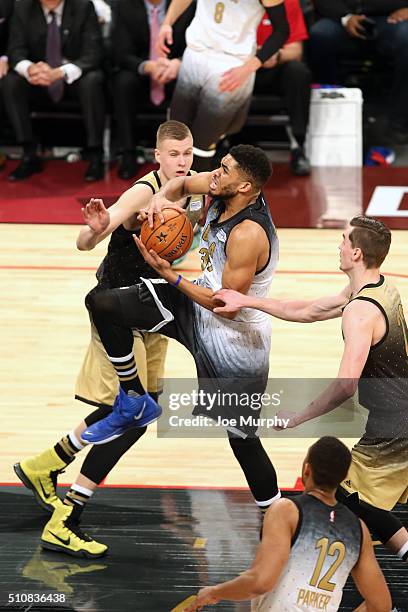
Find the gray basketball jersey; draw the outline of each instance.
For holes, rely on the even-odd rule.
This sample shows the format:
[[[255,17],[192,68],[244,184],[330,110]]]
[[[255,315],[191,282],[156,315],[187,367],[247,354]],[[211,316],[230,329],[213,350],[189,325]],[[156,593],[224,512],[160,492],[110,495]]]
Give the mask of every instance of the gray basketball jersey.
[[[206,354],[207,359],[211,362],[218,377],[260,377],[266,380],[268,374],[271,331],[271,317],[261,311],[250,309],[242,309],[235,319],[231,320],[218,316],[194,302],[195,316],[195,332],[202,351]],[[261,193],[255,202],[224,222],[217,222],[224,209],[224,202],[215,200],[210,206],[201,239],[199,253],[201,257],[202,274],[195,282],[199,285],[215,291],[222,287],[222,276],[226,260],[226,248],[230,233],[235,226],[248,218],[261,225],[266,232],[270,245],[269,259],[265,267],[255,275],[247,295],[262,297],[267,295],[278,260],[278,241],[275,228],[272,221],[268,205]],[[242,249],[248,248],[244,243]]]
[[[340,605],[344,586],[350,572],[359,559],[362,536],[361,526],[358,518],[347,508],[339,503],[334,506],[329,506],[313,496],[305,494],[293,500],[299,508],[299,522],[292,546],[288,563],[274,590],[253,600],[251,608],[252,612],[310,612],[314,610],[337,611]]]

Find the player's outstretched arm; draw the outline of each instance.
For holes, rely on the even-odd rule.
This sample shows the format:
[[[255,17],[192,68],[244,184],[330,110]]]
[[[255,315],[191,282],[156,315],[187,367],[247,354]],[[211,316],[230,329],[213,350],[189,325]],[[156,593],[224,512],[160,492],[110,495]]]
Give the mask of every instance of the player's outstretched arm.
[[[343,314],[344,349],[337,377],[325,390],[302,411],[296,414],[285,411],[278,412],[276,416],[281,419],[286,418],[290,419],[287,427],[292,428],[332,411],[354,395],[372,343],[373,333],[378,310],[376,306],[364,301],[355,300],[348,305]],[[276,427],[277,430],[283,427]]]
[[[365,524],[361,521],[363,536],[359,560],[352,570],[351,574],[358,590],[365,600],[354,612],[390,612],[392,605],[390,593],[383,574],[376,559],[370,534]]]
[[[122,194],[115,204],[110,207],[108,211],[105,207],[102,199],[93,198],[89,201],[82,210],[83,215],[86,225],[81,228],[77,238],[76,245],[79,250],[91,250],[100,242],[109,235],[120,225],[124,223],[138,213],[143,207],[147,206],[151,198],[152,191],[149,186],[142,184],[136,184]]]
[[[271,298],[258,298],[250,296],[241,295],[229,290],[220,290],[214,296],[225,303],[225,306],[217,308],[215,312],[222,314],[245,307],[257,309],[265,312],[273,316],[287,321],[308,323],[336,318],[342,316],[342,310],[348,302],[350,294],[350,289],[348,285],[342,292],[334,296],[325,297],[314,300],[282,300]]]
[[[163,188],[156,194],[152,197],[147,210],[147,217],[150,227],[153,227],[154,215],[158,215],[161,223],[165,222],[162,213],[162,209],[170,206],[181,212],[185,212],[183,208],[174,204],[187,196],[192,195],[205,195],[209,193],[212,175],[210,172],[203,172],[192,176],[178,177],[169,180]]]
[[[294,503],[286,499],[281,499],[274,503],[268,510],[265,516],[262,540],[259,546],[254,560],[250,568],[235,579],[214,586],[201,589],[196,599],[184,612],[192,612],[199,609],[203,606],[217,603],[221,600],[239,601],[252,599],[268,592],[274,588],[288,560],[291,547],[291,540],[299,520],[298,511]]]

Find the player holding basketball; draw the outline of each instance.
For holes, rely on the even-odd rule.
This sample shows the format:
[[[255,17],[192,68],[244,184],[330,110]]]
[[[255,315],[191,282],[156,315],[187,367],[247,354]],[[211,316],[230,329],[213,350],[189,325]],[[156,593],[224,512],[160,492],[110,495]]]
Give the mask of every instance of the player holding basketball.
[[[202,261],[202,275],[194,282],[189,282],[171,268],[167,262],[138,244],[144,258],[163,279],[148,280],[129,288],[88,295],[87,304],[108,355],[117,372],[122,387],[112,415],[90,426],[81,436],[86,441],[100,443],[121,435],[137,424],[134,418],[147,412],[152,418],[160,416],[160,408],[154,409],[154,402],[146,393],[137,374],[122,376],[123,363],[132,368],[131,329],[156,330],[181,342],[194,356],[200,385],[207,390],[226,392],[239,391],[244,385],[246,391],[260,393],[265,389],[268,375],[270,342],[270,322],[265,315],[243,310],[234,320],[215,315],[212,311],[216,303],[212,293],[219,287],[230,287],[259,296],[267,294],[278,259],[278,241],[267,204],[261,192],[271,173],[269,161],[261,150],[247,144],[232,148],[217,171],[172,179],[155,198],[155,209],[193,193],[207,193],[214,198],[209,208],[199,250]],[[256,433],[256,427],[228,427],[230,445],[243,471],[258,506],[264,509],[280,497],[275,470]],[[228,419],[239,414],[257,414],[252,407],[217,403],[210,412],[207,405],[197,405],[193,413],[214,418],[221,416]]]
[[[350,452],[344,444],[334,437],[326,436],[314,443],[309,449],[302,467],[302,479],[305,489],[303,495],[277,501],[266,513],[263,528],[263,536],[254,561],[249,569],[233,580],[201,589],[196,598],[183,612],[192,612],[223,600],[238,601],[252,599],[252,612],[287,612],[305,610],[323,610],[330,612],[338,611],[342,598],[343,588],[350,573],[365,602],[356,609],[361,612],[391,612],[391,597],[383,575],[375,557],[369,530],[350,510],[336,500],[336,488],[346,475],[351,461]]]
[[[76,398],[99,408],[90,414],[72,431],[61,439],[56,445],[36,456],[15,464],[15,471],[26,486],[33,490],[39,504],[50,512],[56,511],[43,532],[43,546],[79,556],[99,556],[105,552],[107,547],[84,537],[77,527],[76,522],[92,494],[123,455],[146,431],[146,420],[140,418],[139,427],[128,431],[126,435],[102,448],[95,445],[86,457],[78,477],[66,495],[63,507],[56,493],[56,480],[58,475],[85,445],[80,436],[86,427],[110,413],[118,390],[118,379],[101,343],[96,329],[91,320],[91,340],[76,384]],[[167,121],[158,128],[155,156],[160,168],[144,176],[130,188],[107,211],[101,199],[93,199],[86,205],[83,212],[86,225],[80,230],[77,240],[79,250],[89,250],[111,235],[107,253],[97,273],[98,284],[91,293],[98,293],[110,288],[132,285],[139,281],[141,276],[157,276],[154,270],[147,265],[136,248],[132,236],[138,225],[136,218],[138,212],[150,202],[151,197],[171,178],[189,174],[193,158],[191,132],[184,124],[174,121]],[[159,391],[157,384],[162,377],[168,339],[159,334],[143,334],[135,332],[132,339],[132,351],[136,356],[140,377],[149,390],[150,395],[156,399]],[[190,206],[188,215],[195,216],[203,209],[203,199],[199,197],[184,203]],[[70,532],[69,537],[59,517],[61,513],[70,517],[68,523]]]
[[[408,498],[408,336],[399,292],[380,272],[380,267],[390,248],[391,232],[381,221],[362,216],[352,218],[340,245],[340,269],[349,277],[350,283],[338,296],[322,298],[316,301],[261,299],[221,290],[216,296],[226,304],[215,311],[221,313],[235,312],[239,308],[255,308],[287,321],[309,322],[341,317],[344,342],[344,350],[337,378],[326,391],[302,411],[295,414],[287,413],[285,418],[290,418],[288,427],[293,427],[329,412],[354,395],[358,386],[360,404],[369,410],[364,437],[353,447],[351,467],[339,490],[338,498],[360,516],[388,548],[408,562],[408,532],[391,511],[397,502],[406,503]]]

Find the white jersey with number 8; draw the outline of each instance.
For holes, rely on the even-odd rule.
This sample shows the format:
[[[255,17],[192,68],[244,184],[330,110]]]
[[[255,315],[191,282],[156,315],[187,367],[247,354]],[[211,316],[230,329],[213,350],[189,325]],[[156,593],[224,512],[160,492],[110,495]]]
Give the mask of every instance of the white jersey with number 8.
[[[264,12],[264,8],[259,0],[227,0],[223,2],[214,0],[198,0],[195,17],[186,32],[187,46],[193,50],[216,54],[227,54],[243,61],[256,52],[256,31]]]

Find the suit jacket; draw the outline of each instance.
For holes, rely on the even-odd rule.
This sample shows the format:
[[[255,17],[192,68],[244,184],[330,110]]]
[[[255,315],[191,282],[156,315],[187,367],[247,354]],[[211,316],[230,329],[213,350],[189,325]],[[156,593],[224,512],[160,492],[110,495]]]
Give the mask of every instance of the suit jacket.
[[[349,13],[354,14],[359,13],[367,15],[388,15],[401,8],[408,7],[408,0],[314,0],[314,4],[316,9],[321,16],[338,20],[343,16]]]
[[[113,43],[113,57],[116,67],[120,69],[127,69],[137,73],[140,63],[149,59],[150,33],[147,11],[143,0],[118,0],[113,10],[113,29],[112,33]],[[173,44],[171,51],[170,58],[178,58],[182,56],[186,45],[185,40],[185,31],[195,14],[195,2],[193,2],[181,16],[173,26]],[[170,5],[170,0],[167,0],[166,5]]]
[[[61,26],[62,55],[64,59],[77,65],[84,73],[100,67],[103,54],[101,30],[91,0],[65,0]],[[10,25],[10,34],[8,50],[9,59],[12,69],[24,58],[34,62],[45,61],[46,55],[47,25],[41,5],[39,0],[17,0]]]
[[[14,4],[14,0],[0,0],[0,56],[6,55],[7,51],[9,28],[10,18],[13,11]]]

